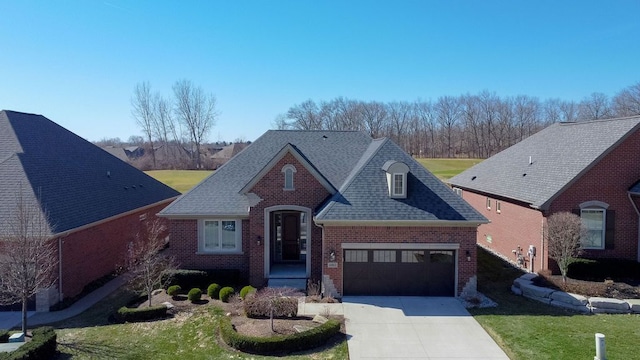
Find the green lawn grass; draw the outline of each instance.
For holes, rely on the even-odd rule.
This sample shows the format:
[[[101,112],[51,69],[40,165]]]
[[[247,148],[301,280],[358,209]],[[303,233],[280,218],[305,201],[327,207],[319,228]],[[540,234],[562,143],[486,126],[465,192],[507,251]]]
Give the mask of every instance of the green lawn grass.
[[[182,193],[186,192],[205,178],[212,173],[212,171],[202,170],[153,170],[144,172],[159,181],[169,186]]]
[[[53,325],[58,335],[58,349],[61,359],[223,359],[267,359],[276,357],[265,357],[242,353],[228,347],[221,342],[218,331],[220,318],[225,316],[222,310],[210,305],[203,305],[191,313],[180,314],[172,319],[136,323],[116,324],[109,324],[109,315],[132,299],[134,295],[125,290],[119,290],[79,316]],[[280,356],[279,359],[347,359],[349,355],[345,339],[315,351],[286,356]]]
[[[497,308],[476,309],[470,310],[474,317],[500,345],[511,359],[589,359],[595,356],[595,333],[603,333],[606,337],[607,356],[611,359],[630,359],[638,357],[637,344],[640,339],[640,315],[581,315],[512,294],[509,290],[513,280],[522,273],[484,250],[480,250],[478,256],[478,276],[479,290],[499,304]]]
[[[444,181],[456,175],[470,167],[482,161],[482,159],[453,159],[431,158],[419,158],[417,161],[439,178]]]

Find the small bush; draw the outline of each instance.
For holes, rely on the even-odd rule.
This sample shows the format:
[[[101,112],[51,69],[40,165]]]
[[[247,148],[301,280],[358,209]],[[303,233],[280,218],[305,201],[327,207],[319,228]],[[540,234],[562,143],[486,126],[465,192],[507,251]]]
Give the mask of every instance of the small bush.
[[[52,327],[42,327],[32,330],[32,338],[30,342],[27,342],[15,351],[7,353],[0,353],[0,360],[28,360],[51,359],[56,357],[57,335]]]
[[[219,299],[223,302],[227,302],[229,301],[229,297],[234,294],[235,290],[231,287],[223,287],[219,292]]]
[[[118,310],[117,315],[118,320],[122,322],[136,322],[152,320],[166,317],[166,313],[167,309],[165,305],[159,305],[157,306],[148,307],[142,308],[134,308],[122,307]]]
[[[174,285],[179,285],[185,289],[198,288],[203,288],[209,283],[208,279],[208,275],[206,271],[196,270],[181,270],[168,271],[164,276],[163,274],[162,282],[167,288]]]
[[[273,318],[284,318],[297,316],[298,306],[298,299],[294,297],[279,296],[279,295],[271,293],[267,290],[267,291],[264,290],[257,292],[251,296],[246,297],[243,303],[246,316],[252,318],[259,318],[270,317],[273,309]]]
[[[229,318],[225,316],[220,323],[220,329],[223,340],[230,346],[241,351],[258,354],[269,354],[277,352],[286,353],[311,349],[323,345],[340,331],[340,324],[336,319],[331,319],[324,324],[312,329],[303,332],[290,335],[281,335],[269,337],[256,337],[239,334],[234,328]]]
[[[167,290],[167,294],[171,296],[175,296],[178,295],[181,290],[181,287],[178,285],[171,285],[173,286],[169,286]]]
[[[192,302],[196,302],[200,300],[202,295],[202,291],[198,288],[192,288],[188,293],[188,300]]]
[[[253,287],[249,285],[244,287],[243,287],[240,292],[240,298],[244,300],[248,294],[256,291],[256,288]]]
[[[215,283],[211,284],[210,284],[207,289],[207,295],[212,299],[218,299],[221,286]]]

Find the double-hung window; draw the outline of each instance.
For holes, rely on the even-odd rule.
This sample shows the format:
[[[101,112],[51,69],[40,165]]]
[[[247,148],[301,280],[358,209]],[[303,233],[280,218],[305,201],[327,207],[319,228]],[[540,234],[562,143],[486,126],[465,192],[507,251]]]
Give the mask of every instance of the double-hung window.
[[[605,228],[606,220],[605,222],[606,210],[601,208],[583,208],[580,215],[583,223],[586,228],[587,232],[586,236],[583,237],[582,242],[582,247],[586,249],[604,249],[605,245]]]
[[[405,182],[406,174],[402,173],[394,173],[393,176],[393,191],[392,195],[395,196],[399,196],[403,197],[406,196],[406,189]]]
[[[235,220],[217,219],[215,220],[202,220],[201,235],[199,250],[202,252],[241,252],[241,220]]]

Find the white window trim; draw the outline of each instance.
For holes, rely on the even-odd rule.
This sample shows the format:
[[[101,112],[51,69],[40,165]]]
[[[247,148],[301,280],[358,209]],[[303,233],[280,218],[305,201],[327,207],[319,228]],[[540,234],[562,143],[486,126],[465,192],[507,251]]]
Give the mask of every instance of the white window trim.
[[[453,187],[453,189],[454,193],[455,193],[461,197],[463,196],[463,191],[462,189],[457,187]]]
[[[393,173],[392,176],[392,187],[391,185],[392,193],[392,197],[402,197],[402,198],[406,197],[407,185],[406,177],[407,179],[407,174],[403,173]],[[402,192],[400,193],[396,192],[396,176],[399,176],[398,175],[402,177]]]
[[[496,211],[497,213],[501,213],[501,202],[497,200],[496,201]]]
[[[208,255],[213,254],[242,254],[242,219],[224,218],[213,218],[209,219],[198,219],[198,250],[197,254],[204,254]],[[224,250],[221,248],[218,250],[206,250],[204,246],[205,242],[205,221],[216,221],[220,222],[227,221],[235,221],[235,249]],[[222,226],[219,226],[219,231],[222,232]],[[221,239],[221,233],[219,233],[219,239]]]
[[[583,249],[588,250],[604,250],[606,241],[606,214],[607,210],[603,207],[581,207],[580,212],[580,216],[582,220],[582,213],[584,210],[593,211],[598,211],[602,212],[602,219],[601,240],[601,246],[582,246]]]
[[[295,176],[293,175],[298,172],[297,171],[294,165],[290,164],[285,164],[287,165],[284,165],[281,171],[284,175],[284,181],[283,190],[288,191],[296,190],[295,189],[295,184],[294,180]],[[291,173],[291,187],[287,187],[287,174]]]
[[[491,199],[487,197],[486,200],[486,208],[489,210],[491,210]]]

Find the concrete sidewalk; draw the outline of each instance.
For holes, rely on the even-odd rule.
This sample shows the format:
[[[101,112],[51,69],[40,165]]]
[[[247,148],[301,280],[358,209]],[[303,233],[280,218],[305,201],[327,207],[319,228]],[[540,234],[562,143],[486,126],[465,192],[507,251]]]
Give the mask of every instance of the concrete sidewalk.
[[[125,284],[129,280],[126,274],[117,277],[79,300],[67,308],[59,311],[45,312],[28,312],[28,324],[29,328],[53,323],[71,318],[82,313],[106,297]],[[20,328],[21,324],[21,312],[0,312],[0,329]]]

